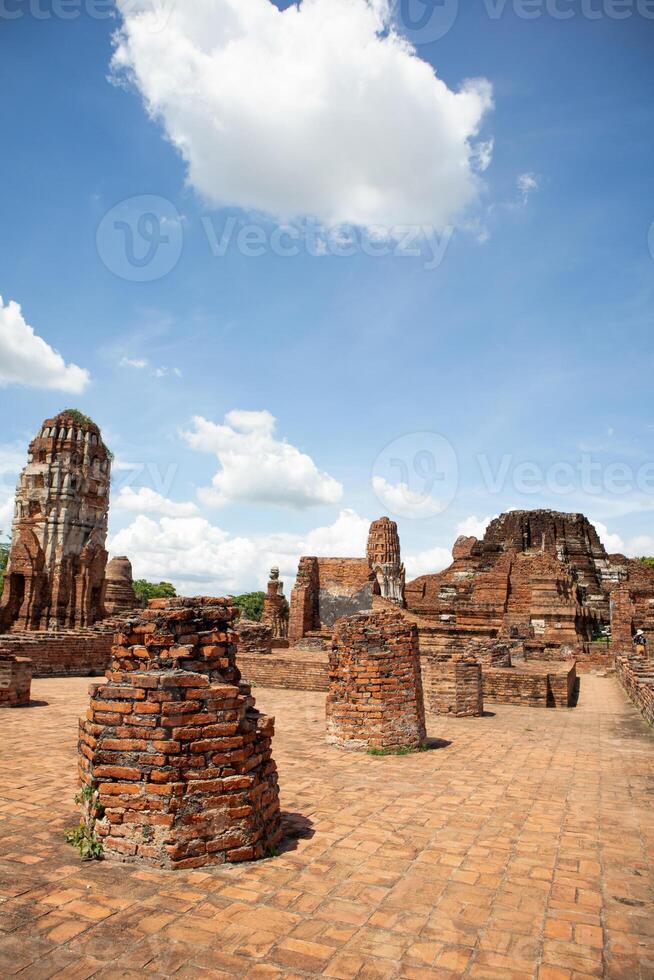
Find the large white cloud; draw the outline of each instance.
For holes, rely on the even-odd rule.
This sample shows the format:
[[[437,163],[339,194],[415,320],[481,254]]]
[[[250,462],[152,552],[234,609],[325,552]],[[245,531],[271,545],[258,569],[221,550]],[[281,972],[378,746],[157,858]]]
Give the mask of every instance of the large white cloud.
[[[199,491],[199,498],[207,505],[221,506],[229,503],[270,504],[302,509],[314,505],[339,503],[343,493],[343,485],[327,474],[319,471],[313,460],[294,446],[275,438],[276,419],[268,411],[231,411],[225,417],[224,424],[219,425],[198,416],[193,419],[193,429],[182,432],[182,436],[191,447],[217,456],[221,468],[213,479],[211,488],[204,488]]]
[[[474,200],[480,188],[476,172],[488,166],[492,142],[474,143],[483,118],[492,103],[491,85],[484,79],[466,80],[458,91],[450,89],[393,29],[387,0],[306,0],[281,12],[270,0],[176,0],[162,17],[161,0],[116,0],[123,17],[112,65],[119,75],[126,73],[139,90],[149,113],[163,124],[167,136],[187,162],[189,182],[214,205],[233,205],[286,219],[310,214],[329,226],[342,223],[389,228],[402,224],[430,225],[440,230],[453,223]]]
[[[427,574],[432,574],[443,570],[451,565],[452,561],[452,554],[450,549],[438,546],[431,548],[413,555],[407,555],[404,561],[408,580]]]
[[[148,487],[141,487],[136,491],[128,486],[121,489],[116,499],[112,504],[116,508],[134,512],[172,517],[192,517],[198,513],[198,506],[192,502],[176,502],[167,498],[160,493]]]
[[[112,554],[128,554],[132,561],[136,577],[173,581],[180,592],[187,594],[208,594],[235,593],[264,587],[270,568],[277,564],[290,590],[300,556],[307,555],[356,557],[365,554],[365,547],[370,521],[351,510],[343,510],[332,525],[317,528],[304,535],[284,533],[254,536],[234,536],[203,518],[175,518],[163,517],[158,521],[141,514],[130,525],[112,537],[109,544]]]
[[[37,335],[24,319],[20,305],[11,300],[5,305],[0,295],[0,387],[11,384],[79,393],[84,391],[90,380],[89,371],[74,364],[67,365],[62,356]]]

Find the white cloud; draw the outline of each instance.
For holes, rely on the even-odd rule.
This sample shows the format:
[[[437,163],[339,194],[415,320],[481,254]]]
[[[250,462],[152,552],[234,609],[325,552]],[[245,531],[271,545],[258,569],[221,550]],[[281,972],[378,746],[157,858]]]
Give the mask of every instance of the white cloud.
[[[630,540],[625,553],[631,557],[645,557],[654,555],[654,537],[647,535],[640,535]]]
[[[491,143],[473,144],[483,119],[492,104],[492,88],[486,79],[466,80],[458,91],[451,90],[392,27],[388,3],[375,0],[308,0],[281,11],[269,0],[197,0],[174,3],[163,24],[158,0],[117,0],[123,19],[112,64],[119,78],[126,76],[136,85],[151,116],[162,123],[167,136],[187,162],[189,183],[215,206],[234,205],[286,220],[309,214],[328,226],[347,223],[365,226],[417,223],[444,230],[473,203],[481,186],[475,171],[489,165]]]
[[[192,517],[198,513],[197,505],[192,502],[175,502],[165,497],[161,494],[148,487],[140,487],[137,492],[128,486],[122,488],[113,506],[119,509],[146,514],[154,514],[169,517]]]
[[[412,491],[406,483],[391,484],[383,476],[374,476],[372,480],[372,487],[377,497],[392,513],[411,518],[432,517],[444,510],[444,504],[435,497]]]
[[[452,554],[450,549],[437,546],[414,555],[408,555],[404,560],[408,580],[424,575],[441,571],[452,564]]]
[[[517,185],[521,198],[522,204],[526,205],[532,192],[538,189],[539,185],[539,179],[535,173],[523,173],[517,179]]]
[[[122,357],[119,363],[120,367],[127,367],[139,370],[144,369],[148,366],[148,361],[145,359],[134,359],[126,357]]]
[[[463,535],[467,537],[473,536],[480,539],[484,536],[486,529],[493,518],[489,517],[478,518],[476,515],[472,515],[455,525],[459,535]]]
[[[276,419],[267,411],[231,411],[225,417],[223,425],[219,425],[198,416],[193,419],[193,430],[182,432],[182,436],[191,447],[203,452],[216,454],[221,468],[213,479],[211,488],[202,488],[198,493],[201,500],[207,505],[221,506],[229,503],[270,504],[302,509],[314,505],[339,503],[344,490],[340,483],[326,473],[320,472],[311,458],[292,445],[275,438]]]
[[[5,536],[9,534],[12,525],[14,512],[14,496],[12,495],[0,502],[0,531]]]
[[[272,565],[279,565],[288,597],[301,555],[360,556],[365,555],[365,547],[370,521],[350,510],[343,510],[332,525],[315,529],[302,536],[285,533],[254,536],[233,536],[203,518],[162,518],[158,521],[140,514],[132,524],[112,537],[109,544],[112,554],[128,554],[132,560],[135,576],[158,580],[171,580],[183,594],[223,594],[263,588]]]
[[[620,535],[609,532],[608,528],[601,522],[590,519],[596,530],[602,543],[609,554],[614,553],[624,553],[625,549],[625,544]]]
[[[0,387],[11,384],[18,384],[32,387],[65,391],[79,394],[85,390],[90,380],[89,371],[74,364],[66,365],[63,357],[34,332],[33,328],[26,323],[19,304],[10,300],[5,306],[0,295]]]

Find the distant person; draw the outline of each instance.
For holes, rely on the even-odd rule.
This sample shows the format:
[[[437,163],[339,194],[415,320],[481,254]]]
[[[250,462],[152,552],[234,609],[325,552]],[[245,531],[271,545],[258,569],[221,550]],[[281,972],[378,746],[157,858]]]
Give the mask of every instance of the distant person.
[[[638,655],[644,658],[647,656],[647,639],[642,629],[637,629],[633,639],[634,646]]]

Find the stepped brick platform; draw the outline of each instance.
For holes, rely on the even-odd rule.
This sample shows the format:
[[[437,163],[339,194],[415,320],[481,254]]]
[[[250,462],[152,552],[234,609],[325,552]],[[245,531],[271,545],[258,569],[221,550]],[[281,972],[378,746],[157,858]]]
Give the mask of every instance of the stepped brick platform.
[[[32,677],[32,662],[27,658],[0,654],[0,709],[7,708],[26,707],[30,702],[30,693]]]
[[[575,663],[571,661],[567,663],[527,663],[509,668],[484,668],[482,672],[483,695],[485,702],[504,704],[525,705],[536,707],[568,708],[574,706],[577,677]]]
[[[398,615],[382,613],[352,615],[336,624],[329,661],[330,684],[326,702],[327,738],[329,742],[351,749],[418,748],[426,739],[424,703],[416,626],[408,624]]]
[[[79,767],[82,782],[97,786],[106,817],[97,824],[108,856],[180,870],[261,858],[281,837],[276,767],[270,750],[275,721],[257,712],[249,686],[242,683],[235,659],[237,634],[232,629],[237,611],[224,599],[155,599],[139,618],[126,623],[113,648],[111,670],[107,672],[108,684],[92,685],[89,710],[80,720]]]
[[[463,654],[455,656],[447,662],[433,665],[429,673],[429,679],[426,685],[428,710],[436,714],[449,714],[459,717],[482,717],[484,710],[481,666],[473,655]]]

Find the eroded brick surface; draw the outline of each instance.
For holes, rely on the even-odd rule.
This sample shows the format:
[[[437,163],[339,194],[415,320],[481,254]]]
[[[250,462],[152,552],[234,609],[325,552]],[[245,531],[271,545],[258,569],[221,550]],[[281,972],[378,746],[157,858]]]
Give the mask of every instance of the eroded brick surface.
[[[654,771],[654,737],[613,678],[583,677],[579,707],[573,712],[551,712],[501,705],[492,707],[493,716],[465,719],[428,717],[428,735],[443,747],[412,756],[376,758],[327,746],[324,739],[324,695],[256,689],[259,708],[276,718],[275,755],[279,768],[284,826],[291,836],[278,858],[254,863],[176,872],[113,863],[81,864],[61,835],[76,819],[76,721],[89,700],[84,679],[38,680],[33,683],[33,708],[0,712],[0,976],[112,979],[137,977],[222,978],[375,977],[576,980],[598,977],[649,980],[654,973],[653,887],[654,827],[651,788]]]
[[[82,782],[97,786],[106,817],[97,825],[108,855],[124,860],[139,861],[179,870],[260,858],[280,838],[277,770],[271,754],[275,720],[257,712],[249,686],[242,683],[236,663],[235,609],[224,599],[157,599],[117,635],[106,683],[92,685],[90,705],[80,720],[79,763]]]

